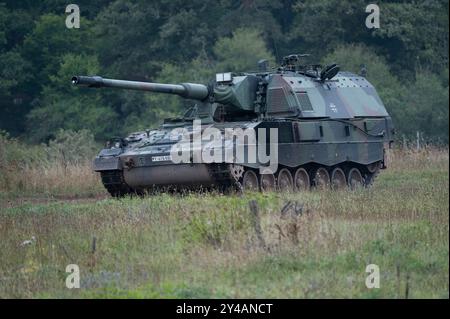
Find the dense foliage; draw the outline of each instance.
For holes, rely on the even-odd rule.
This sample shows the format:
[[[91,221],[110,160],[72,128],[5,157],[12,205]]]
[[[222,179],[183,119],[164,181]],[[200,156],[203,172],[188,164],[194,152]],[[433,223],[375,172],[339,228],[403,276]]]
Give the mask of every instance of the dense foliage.
[[[257,59],[266,58],[273,63],[288,53],[312,53],[314,58],[311,62],[337,62],[350,71],[359,72],[361,63],[367,65],[367,78],[375,84],[401,135],[412,136],[419,130],[426,139],[448,143],[448,82],[448,0],[408,1],[396,0],[378,1],[381,12],[380,29],[368,29],[365,25],[367,1],[359,0],[272,1],[266,0],[235,0],[205,1],[160,0],[156,1],[132,0],[99,1],[77,0],[81,13],[81,28],[68,30],[65,25],[67,1],[58,0],[28,1],[7,0],[0,3],[0,128],[15,136],[22,136],[31,141],[40,142],[54,138],[60,128],[74,130],[89,129],[97,140],[156,125],[163,118],[181,112],[186,102],[174,97],[113,90],[80,90],[70,86],[70,77],[75,74],[99,74],[108,77],[147,81],[177,82],[181,81],[206,82],[213,77],[215,71],[254,70]]]

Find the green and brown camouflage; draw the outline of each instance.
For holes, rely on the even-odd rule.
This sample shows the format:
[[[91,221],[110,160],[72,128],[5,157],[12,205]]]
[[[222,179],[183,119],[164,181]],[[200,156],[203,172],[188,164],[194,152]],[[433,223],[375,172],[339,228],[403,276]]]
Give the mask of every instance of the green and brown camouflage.
[[[339,66],[335,64],[327,66],[299,64],[302,55],[291,55],[283,59],[283,64],[273,71],[262,70],[257,72],[227,73],[217,74],[213,84],[206,85],[193,83],[171,84],[152,83],[106,79],[96,76],[77,76],[72,79],[73,84],[97,88],[108,87],[172,94],[195,101],[195,106],[187,111],[183,117],[165,120],[159,128],[133,133],[126,138],[110,141],[107,148],[103,149],[94,161],[94,170],[100,172],[105,186],[113,196],[150,190],[208,187],[272,190],[276,189],[300,191],[312,186],[321,187],[328,184],[335,188],[347,185],[353,188],[359,185],[370,185],[380,168],[386,168],[385,149],[393,140],[394,131],[391,119],[375,89],[364,77],[348,72],[339,72]],[[277,170],[269,173],[262,171],[263,162],[224,160],[212,163],[191,162],[187,163],[174,163],[171,154],[172,146],[180,141],[180,136],[174,138],[174,130],[183,129],[193,136],[195,120],[201,120],[200,133],[206,129],[216,128],[223,137],[227,129],[252,129],[257,132],[261,129],[276,129]],[[236,140],[211,146],[213,142],[202,139],[200,147],[221,148],[224,153],[231,147],[236,147]],[[265,136],[264,143],[274,143],[270,136]],[[245,153],[253,146],[244,141]],[[264,138],[255,133],[259,144]]]

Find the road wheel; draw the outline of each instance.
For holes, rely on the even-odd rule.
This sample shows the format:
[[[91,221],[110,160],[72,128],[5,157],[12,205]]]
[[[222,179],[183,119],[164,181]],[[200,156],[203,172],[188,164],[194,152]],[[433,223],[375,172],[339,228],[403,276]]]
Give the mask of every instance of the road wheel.
[[[261,174],[260,177],[261,190],[264,192],[268,192],[273,191],[276,189],[276,180],[274,175],[272,174]]]
[[[376,162],[370,164],[366,166],[368,172],[373,174],[374,173],[375,173],[380,169],[381,163],[380,161]]]
[[[338,168],[333,169],[331,176],[331,185],[332,189],[336,190],[340,190],[344,189],[347,185],[346,178],[344,171],[340,168],[336,167]]]
[[[348,186],[349,186],[351,190],[354,190],[363,186],[364,184],[364,180],[361,173],[356,167],[350,169],[347,175]]]
[[[277,181],[279,190],[283,192],[292,192],[294,189],[294,185],[292,176],[289,170],[285,168],[284,168],[279,171]]]
[[[305,191],[310,189],[310,180],[309,176],[307,172],[304,168],[298,168],[295,174],[294,180],[294,184],[295,188],[297,191]]]
[[[320,189],[325,189],[329,188],[330,184],[330,177],[328,172],[326,168],[322,167],[319,167],[319,168],[315,170],[314,177],[314,186]]]
[[[373,184],[374,180],[379,173],[380,171],[381,166],[381,162],[379,161],[374,163],[373,163],[366,166],[364,171],[365,171],[363,176],[364,180],[364,186],[367,187],[371,186]]]
[[[244,191],[258,191],[259,189],[258,177],[257,176],[255,172],[251,170],[249,170],[245,172],[243,177],[242,186]]]

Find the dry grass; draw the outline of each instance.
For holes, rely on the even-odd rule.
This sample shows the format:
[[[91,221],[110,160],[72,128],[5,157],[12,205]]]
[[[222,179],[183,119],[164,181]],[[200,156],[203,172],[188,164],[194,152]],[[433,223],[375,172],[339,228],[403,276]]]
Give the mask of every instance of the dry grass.
[[[49,166],[35,167],[25,167],[18,171],[9,170],[4,176],[4,181],[0,190],[8,194],[8,197],[59,197],[66,198],[89,197],[104,193],[103,187],[97,174],[92,171],[92,166],[91,162],[68,166],[60,162],[56,162]]]
[[[0,211],[0,297],[130,297],[147,298],[188,297],[361,298],[448,298],[448,256],[449,234],[448,150],[425,149],[420,152],[395,150],[389,154],[392,166],[380,175],[371,189],[354,191],[315,191],[298,194],[248,194],[244,196],[224,196],[216,194],[178,196],[160,195],[146,198],[106,199],[98,201],[59,202],[17,205]],[[65,268],[70,262],[80,265],[82,288],[75,290],[65,288]],[[379,265],[381,273],[381,289],[365,288],[365,266],[371,263]],[[251,200],[256,200],[259,218],[254,219],[248,204]],[[30,245],[21,248],[20,243],[34,236],[37,240]],[[92,251],[92,241],[95,236],[96,248]]]
[[[387,160],[389,168],[389,171],[394,171],[399,170],[399,171],[411,169],[418,170],[428,170],[432,169],[439,170],[448,170],[448,165],[449,155],[448,148],[438,148],[431,146],[426,146],[417,151],[415,148],[401,149],[395,148],[387,151]]]
[[[26,197],[33,198],[46,198],[59,197],[70,198],[94,196],[105,193],[96,173],[92,171],[92,160],[97,147],[89,133],[83,131],[79,132],[61,131],[55,140],[50,141],[49,145],[28,145],[16,140],[0,134],[0,201],[15,198],[22,199]]]

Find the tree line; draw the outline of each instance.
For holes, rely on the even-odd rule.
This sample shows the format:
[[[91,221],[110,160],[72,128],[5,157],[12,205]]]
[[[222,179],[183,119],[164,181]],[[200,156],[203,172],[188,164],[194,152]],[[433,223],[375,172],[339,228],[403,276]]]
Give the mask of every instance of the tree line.
[[[20,1],[7,0],[0,3],[0,129],[33,142],[45,142],[55,137],[60,128],[74,130],[89,129],[98,141],[157,125],[162,119],[182,112],[187,102],[177,97],[116,90],[80,90],[69,85],[71,76],[77,74],[98,74],[106,77],[132,80],[175,83],[184,81],[208,83],[217,71],[233,71],[254,70],[259,59],[268,59],[273,67],[285,55],[293,53],[311,53],[310,62],[327,64],[333,62],[339,63],[343,69],[358,73],[363,63],[366,67],[368,80],[375,85],[394,121],[399,135],[414,137],[418,131],[430,141],[448,144],[449,81],[448,57],[449,5],[447,0],[409,1],[395,0],[378,2],[380,9],[380,29],[368,29],[365,24],[367,0],[323,0],[307,1],[285,0],[229,0],[213,1],[195,0],[187,1],[177,0],[137,1],[125,0],[77,0],[81,17],[79,29],[70,29],[65,26],[67,2],[62,0]]]

